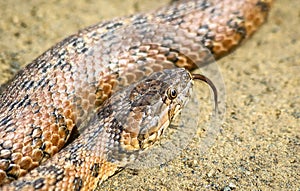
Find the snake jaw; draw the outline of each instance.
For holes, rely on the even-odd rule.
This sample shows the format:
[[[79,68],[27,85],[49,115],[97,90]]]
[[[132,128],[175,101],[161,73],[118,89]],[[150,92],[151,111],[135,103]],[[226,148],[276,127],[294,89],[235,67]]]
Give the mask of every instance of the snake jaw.
[[[174,107],[169,109],[168,115],[169,117],[169,121],[171,121],[178,116],[181,111],[184,104],[183,105],[182,101],[178,101]]]
[[[181,100],[177,99],[179,100],[169,100],[169,106],[165,108],[165,110],[161,113],[159,118],[155,123],[155,125],[150,128],[149,129],[146,133],[140,133],[138,137],[140,148],[140,149],[145,150],[146,150],[160,140],[161,137],[164,132],[169,126],[173,118],[174,119],[179,114],[182,109],[183,104]]]
[[[169,124],[168,111],[169,111],[166,106],[163,106],[164,108],[160,114],[159,116],[155,117],[151,120],[151,127],[150,127],[145,130],[140,131],[138,137],[140,149],[145,150],[147,149],[158,141],[163,132],[165,128],[167,128]]]
[[[145,135],[140,134],[140,143],[139,143],[141,151],[142,150],[146,150],[148,149],[158,141],[166,128],[169,126],[169,121],[165,121],[160,127],[159,129],[151,134],[143,134]]]

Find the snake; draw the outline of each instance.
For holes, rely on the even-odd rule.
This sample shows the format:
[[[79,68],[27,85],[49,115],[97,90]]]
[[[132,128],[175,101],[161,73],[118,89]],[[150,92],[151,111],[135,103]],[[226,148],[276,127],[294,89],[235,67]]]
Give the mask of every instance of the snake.
[[[79,151],[85,147],[79,140],[83,138],[87,127],[86,122],[98,109],[118,91],[125,90],[131,85],[157,72],[178,67],[191,71],[212,62],[212,58],[217,60],[232,52],[254,33],[266,20],[273,0],[180,0],[172,3],[157,10],[147,13],[139,13],[132,15],[101,22],[81,30],[59,42],[30,63],[15,76],[3,91],[0,97],[0,185],[4,185],[1,190],[20,190],[26,185],[33,189],[50,190],[55,188],[59,190],[92,190],[95,186],[96,182],[100,183],[116,172],[118,166],[110,161],[91,164],[84,162],[88,156],[80,155]],[[72,158],[79,163],[66,164],[66,169],[59,169],[57,164],[50,165],[47,161],[58,155],[65,161]],[[60,155],[59,151],[69,142],[73,145],[74,155]],[[100,154],[106,151],[96,139],[92,139]],[[97,181],[84,181],[85,176],[96,176]],[[56,178],[46,184],[47,175],[52,173]],[[48,164],[45,171],[40,171],[38,165]],[[109,131],[121,131],[119,124]],[[129,135],[116,138],[119,142]],[[114,158],[116,153],[111,152],[110,157]],[[48,183],[52,183],[52,187],[47,187]],[[114,141],[113,136],[108,139]],[[75,147],[72,142],[78,143]]]
[[[202,75],[198,74],[191,74],[186,70],[182,68],[175,68],[152,73],[151,75],[115,93],[102,104],[101,108],[90,118],[88,126],[79,137],[44,164],[32,170],[25,176],[11,183],[9,188],[4,187],[4,190],[22,190],[51,190],[55,189],[60,190],[84,190],[84,188],[92,190],[117,171],[123,168],[132,160],[155,143],[172,120],[182,109],[186,104],[191,95],[194,79],[199,79],[206,82],[215,90],[215,88],[209,79]],[[80,176],[75,175],[79,169],[91,171],[90,173],[82,172]]]

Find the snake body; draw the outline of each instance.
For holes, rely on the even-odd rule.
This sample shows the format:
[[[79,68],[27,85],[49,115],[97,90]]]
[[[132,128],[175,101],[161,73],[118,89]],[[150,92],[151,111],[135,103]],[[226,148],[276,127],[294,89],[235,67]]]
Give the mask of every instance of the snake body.
[[[114,92],[120,90],[152,73],[175,67],[183,67],[189,70],[211,62],[211,55],[217,60],[231,52],[246,39],[250,37],[266,19],[272,0],[198,0],[190,1],[179,1],[150,13],[133,15],[105,22],[86,28],[58,43],[36,59],[19,72],[3,92],[0,98],[0,185],[5,184],[25,174],[39,165],[59,151],[65,144],[74,132],[83,133],[86,126],[84,122],[94,110],[101,106]],[[102,165],[96,166],[82,166],[69,181],[70,185],[75,185],[74,190],[78,190],[92,186],[75,177],[80,177],[80,174],[89,174],[95,172],[90,169],[98,169],[96,174],[105,178],[116,170],[116,166]],[[64,171],[56,171],[55,165],[50,167],[47,172],[54,172],[59,177],[71,175]],[[42,177],[35,184],[38,188],[43,184]],[[66,182],[61,185],[61,189],[67,188]],[[84,146],[79,144],[75,149],[80,149]],[[13,188],[18,189],[17,184],[12,184]],[[67,155],[63,158],[67,161]],[[31,173],[32,178],[36,176]]]
[[[25,176],[16,181],[12,182],[9,186],[14,190],[26,190],[30,189],[39,190],[51,190],[55,188],[59,190],[84,190],[83,188],[90,190],[94,190],[103,180],[112,175],[119,169],[123,167],[146,148],[155,143],[162,133],[163,129],[168,126],[171,120],[182,108],[186,103],[190,96],[193,84],[192,77],[185,69],[170,69],[159,72],[155,72],[148,77],[122,90],[118,91],[103,103],[100,110],[93,115],[89,121],[89,126],[76,140],[50,159],[44,164],[32,170]],[[9,189],[7,186],[4,190]]]

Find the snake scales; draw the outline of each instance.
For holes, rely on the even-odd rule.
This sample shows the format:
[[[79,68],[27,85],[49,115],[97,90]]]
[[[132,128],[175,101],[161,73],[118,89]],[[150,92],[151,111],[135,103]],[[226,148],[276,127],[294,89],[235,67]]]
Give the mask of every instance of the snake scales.
[[[0,98],[0,184],[6,184],[15,179],[26,174],[29,170],[34,169],[27,175],[12,184],[6,185],[1,189],[22,189],[25,184],[23,180],[28,180],[28,188],[37,189],[49,189],[48,185],[57,186],[58,190],[70,188],[75,190],[92,189],[96,183],[102,181],[114,173],[117,168],[114,164],[106,161],[88,166],[72,163],[62,170],[58,170],[55,163],[49,165],[48,171],[41,176],[38,168],[33,169],[58,152],[65,144],[71,135],[77,132],[82,133],[85,127],[84,122],[94,110],[118,90],[123,88],[155,72],[176,67],[183,67],[190,70],[210,62],[210,53],[216,60],[231,52],[246,39],[251,36],[266,19],[272,0],[201,0],[189,1],[185,0],[176,2],[153,12],[145,14],[138,14],[105,22],[86,28],[58,43],[20,71],[3,92]],[[96,176],[97,181],[84,182],[86,175]],[[58,178],[49,182],[46,175],[53,173]],[[77,153],[84,147],[79,144],[75,149]],[[78,162],[82,158],[76,155],[74,160]],[[105,151],[98,149],[100,153]],[[67,160],[67,154],[63,158]]]

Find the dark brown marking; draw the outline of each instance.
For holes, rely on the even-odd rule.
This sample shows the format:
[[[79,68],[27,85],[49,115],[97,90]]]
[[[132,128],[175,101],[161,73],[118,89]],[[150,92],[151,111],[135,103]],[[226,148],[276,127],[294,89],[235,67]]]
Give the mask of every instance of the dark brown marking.
[[[91,166],[92,176],[97,177],[99,174],[100,167],[99,163],[94,163],[92,167]]]
[[[44,180],[44,178],[40,178],[36,180],[33,182],[34,189],[35,188],[36,189],[40,189],[45,185]]]
[[[74,184],[73,189],[76,191],[80,191],[83,185],[83,182],[81,178],[77,177],[76,176],[73,182]]]

